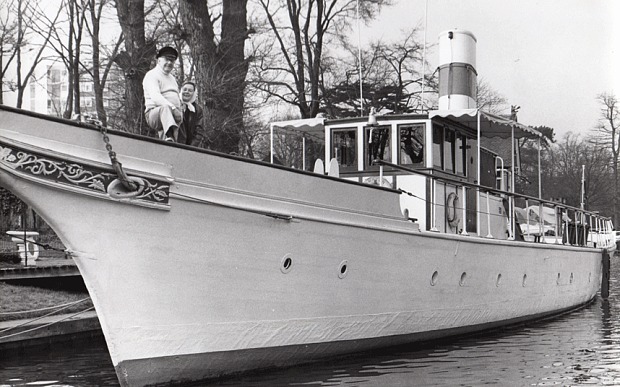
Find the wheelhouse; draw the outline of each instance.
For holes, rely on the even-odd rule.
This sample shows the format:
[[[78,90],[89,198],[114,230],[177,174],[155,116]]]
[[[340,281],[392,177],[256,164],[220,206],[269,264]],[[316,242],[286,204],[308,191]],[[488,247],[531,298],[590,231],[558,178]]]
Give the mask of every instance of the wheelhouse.
[[[613,228],[609,219],[558,203],[514,193],[515,140],[525,137],[541,142],[545,139],[536,130],[508,119],[474,109],[434,111],[421,115],[390,115],[328,120],[320,118],[272,123],[272,131],[287,128],[303,133],[304,142],[307,135],[316,138],[322,131],[324,143],[324,157],[303,156],[304,169],[360,183],[392,188],[401,191],[400,204],[404,217],[419,224],[421,230],[452,234],[471,235],[499,239],[560,243],[586,244],[587,239],[592,244],[607,244],[608,235]],[[578,233],[585,234],[579,240]]]

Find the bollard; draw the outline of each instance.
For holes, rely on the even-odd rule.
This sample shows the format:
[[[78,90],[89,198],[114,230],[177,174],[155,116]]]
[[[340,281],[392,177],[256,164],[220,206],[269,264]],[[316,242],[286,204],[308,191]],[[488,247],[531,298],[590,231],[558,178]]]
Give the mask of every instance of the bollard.
[[[17,245],[18,249],[19,257],[20,255],[22,265],[27,266],[36,266],[35,260],[39,257],[39,247],[35,242],[35,237],[39,235],[39,232],[29,231],[7,231],[6,233],[12,237],[12,241]]]
[[[603,272],[602,275],[601,292],[601,296],[603,299],[607,299],[609,295],[610,270],[610,256],[608,250],[604,248],[602,255],[602,268]]]

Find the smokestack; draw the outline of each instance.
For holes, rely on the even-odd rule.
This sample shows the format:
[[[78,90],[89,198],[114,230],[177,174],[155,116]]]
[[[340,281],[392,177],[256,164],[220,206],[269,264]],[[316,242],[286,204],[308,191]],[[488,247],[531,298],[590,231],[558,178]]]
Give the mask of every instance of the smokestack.
[[[467,109],[476,108],[477,74],[475,67],[476,65],[476,39],[472,32],[454,29],[439,34],[439,110],[460,109]]]

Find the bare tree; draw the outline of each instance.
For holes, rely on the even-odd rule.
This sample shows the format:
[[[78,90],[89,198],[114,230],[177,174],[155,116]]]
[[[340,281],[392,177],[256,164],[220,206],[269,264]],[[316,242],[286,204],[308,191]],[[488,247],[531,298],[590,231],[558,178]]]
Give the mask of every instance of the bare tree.
[[[101,23],[104,16],[104,9],[110,5],[111,1],[107,0],[87,0],[86,9],[90,17],[86,23],[86,27],[91,38],[92,54],[92,65],[86,69],[93,81],[93,88],[95,96],[95,103],[98,120],[105,126],[107,126],[108,115],[104,106],[104,89],[113,64],[111,58],[115,58],[123,40],[122,33],[118,38],[114,46],[107,54],[104,61],[101,54],[102,49],[106,50],[101,44]]]
[[[220,8],[210,9],[206,1],[180,0],[180,6],[184,35],[190,48],[196,71],[196,78],[202,101],[206,106],[204,123],[210,147],[227,153],[238,153],[243,126],[244,94],[248,64],[244,51],[246,39],[252,31],[247,26],[247,0],[223,0],[221,5],[221,14],[214,16],[213,11],[217,12]],[[217,36],[215,26],[219,22],[220,36]]]
[[[613,193],[612,172],[610,167],[611,155],[607,148],[601,149],[600,144],[587,140],[581,139],[579,135],[568,133],[560,142],[550,147],[543,160],[543,196],[547,198],[562,198],[567,204],[578,207],[581,201],[582,166],[585,166],[585,180],[586,210],[597,210],[603,213],[613,213],[612,199],[616,196]]]
[[[5,75],[16,56],[17,52],[17,47],[16,47],[18,39],[17,34],[17,19],[12,17],[12,12],[15,8],[15,0],[0,0],[0,8],[5,11],[0,16],[0,87],[0,104],[4,103],[3,97],[5,85],[10,86],[9,82],[5,80]],[[8,58],[5,60],[5,55]]]
[[[618,163],[620,158],[620,108],[617,97],[612,93],[602,93],[596,97],[601,106],[601,112],[600,119],[597,126],[594,130],[595,134],[593,140],[597,142],[599,146],[606,148],[611,152],[611,166],[613,173],[613,185],[614,189],[613,200],[614,223],[617,224],[619,207],[618,196],[620,192],[619,184],[620,180]]]
[[[81,114],[80,95],[80,78],[82,39],[84,28],[85,18],[86,0],[65,0],[59,8],[65,11],[66,21],[59,23],[52,20],[46,19],[47,27],[52,33],[53,39],[50,39],[50,44],[63,62],[67,70],[68,78],[68,87],[65,108],[63,114],[63,118],[71,118],[73,114]]]
[[[427,77],[423,72],[425,58],[423,56],[424,44],[416,39],[416,35],[420,32],[417,27],[403,34],[405,38],[391,44],[385,44],[381,42],[376,43],[373,48],[378,53],[378,57],[381,59],[380,64],[388,67],[391,71],[393,85],[395,90],[393,108],[393,113],[402,113],[398,101],[407,99],[405,106],[412,106],[414,110],[421,111],[425,109],[419,96],[423,88],[433,90],[433,81],[432,77]]]
[[[477,107],[490,113],[497,114],[505,113],[508,108],[508,102],[505,97],[493,89],[483,78],[478,80],[476,97]]]
[[[381,6],[389,4],[389,0],[349,0],[312,0],[308,1],[292,0],[284,1],[257,0],[266,17],[278,51],[279,62],[265,60],[261,63],[262,67],[258,72],[264,77],[256,82],[256,86],[272,97],[293,105],[299,109],[302,118],[316,117],[320,106],[320,86],[325,48],[337,34],[341,34],[349,28],[356,15],[358,3],[360,7],[360,17],[365,20],[372,19]]]
[[[33,1],[17,0],[13,12],[17,19],[17,38],[15,46],[16,70],[16,75],[15,88],[17,92],[17,100],[16,107],[21,108],[23,101],[25,89],[33,77],[36,68],[43,58],[43,53],[50,39],[53,30],[44,28],[41,23],[44,13],[39,6],[38,1]],[[27,45],[32,56],[26,61],[24,61],[23,55]],[[61,6],[52,20],[54,24],[59,18],[61,14]],[[40,35],[43,41],[35,42],[37,34]],[[26,63],[28,67],[23,68]]]
[[[415,38],[419,28],[414,28],[402,34],[405,38],[393,43],[377,42],[373,43],[369,50],[363,50],[360,55],[362,62],[362,94],[365,114],[372,107],[382,114],[398,114],[424,110],[429,104],[429,97],[422,101],[422,89],[430,96],[436,92],[436,77],[432,74],[423,75],[423,45]],[[322,104],[329,117],[338,117],[357,116],[360,112],[360,81],[357,49],[343,39],[342,44],[349,54],[341,59],[325,57],[321,82]]]
[[[123,71],[125,78],[125,109],[127,116],[125,121],[127,130],[136,133],[142,133],[146,127],[144,120],[144,95],[142,85],[142,81],[155,55],[156,47],[154,42],[146,40],[145,29],[145,0],[116,0],[115,3],[119,21],[124,38],[124,50],[117,55],[114,60]]]

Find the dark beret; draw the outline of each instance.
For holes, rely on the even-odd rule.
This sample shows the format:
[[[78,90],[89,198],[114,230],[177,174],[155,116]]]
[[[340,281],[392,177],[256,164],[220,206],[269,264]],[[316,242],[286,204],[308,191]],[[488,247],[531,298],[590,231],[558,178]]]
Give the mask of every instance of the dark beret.
[[[178,54],[177,50],[172,47],[168,46],[165,46],[158,51],[156,57],[158,58],[164,56],[173,56],[175,59],[178,58]]]

